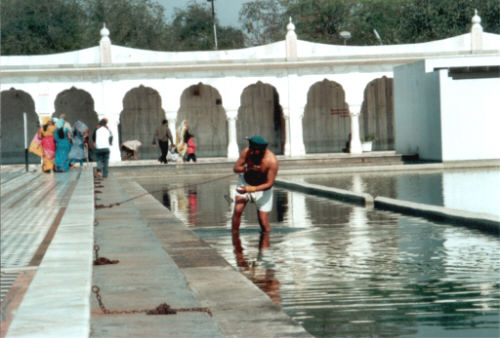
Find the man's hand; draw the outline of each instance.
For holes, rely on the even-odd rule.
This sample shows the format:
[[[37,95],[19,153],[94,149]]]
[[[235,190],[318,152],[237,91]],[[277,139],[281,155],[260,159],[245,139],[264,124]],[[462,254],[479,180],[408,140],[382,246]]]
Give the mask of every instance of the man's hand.
[[[154,143],[153,146],[155,149],[157,147],[156,143]]]
[[[249,193],[254,192],[256,191],[256,187],[252,186],[245,186],[243,185],[236,188],[237,192],[241,194],[245,193]]]

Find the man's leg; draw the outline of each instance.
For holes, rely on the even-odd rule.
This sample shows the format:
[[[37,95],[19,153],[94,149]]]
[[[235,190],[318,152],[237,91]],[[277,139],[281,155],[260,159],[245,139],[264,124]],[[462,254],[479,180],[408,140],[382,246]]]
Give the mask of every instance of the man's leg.
[[[260,226],[261,226],[262,232],[270,232],[271,230],[271,229],[269,221],[269,212],[261,211],[259,209],[258,214],[258,218]]]
[[[240,225],[241,221],[241,216],[247,202],[246,198],[240,196],[236,196],[235,203],[235,205],[232,218],[232,232],[236,234],[239,230]]]
[[[100,176],[102,175],[102,166],[103,160],[101,152],[98,150],[96,150],[95,155],[96,155],[97,169],[97,175]]]
[[[108,169],[110,153],[109,151],[108,151],[103,154],[103,176],[105,179],[108,175]]]
[[[167,159],[166,157],[168,153],[168,141],[164,142],[165,141],[159,141],[160,148],[161,150],[161,154],[160,161],[164,163],[167,163]]]

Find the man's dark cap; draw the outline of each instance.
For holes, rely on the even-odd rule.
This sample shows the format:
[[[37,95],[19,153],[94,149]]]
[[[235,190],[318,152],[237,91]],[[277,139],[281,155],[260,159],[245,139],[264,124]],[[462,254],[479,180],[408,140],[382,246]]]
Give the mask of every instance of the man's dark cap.
[[[249,143],[249,147],[253,149],[260,150],[266,149],[266,148],[268,144],[266,140],[260,136],[253,136],[249,138],[248,139]]]
[[[162,119],[162,124],[164,124],[168,123],[168,120],[164,119],[163,121]]]

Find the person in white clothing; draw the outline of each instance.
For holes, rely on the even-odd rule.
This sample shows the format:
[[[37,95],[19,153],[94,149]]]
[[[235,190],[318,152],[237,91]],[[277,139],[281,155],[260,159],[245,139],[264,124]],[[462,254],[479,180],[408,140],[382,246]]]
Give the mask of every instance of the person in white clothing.
[[[98,128],[94,131],[93,138],[93,143],[96,150],[97,172],[97,176],[105,178],[108,176],[108,168],[110,152],[110,148],[113,140],[113,136],[111,132],[107,126],[107,120],[105,118],[99,121]]]

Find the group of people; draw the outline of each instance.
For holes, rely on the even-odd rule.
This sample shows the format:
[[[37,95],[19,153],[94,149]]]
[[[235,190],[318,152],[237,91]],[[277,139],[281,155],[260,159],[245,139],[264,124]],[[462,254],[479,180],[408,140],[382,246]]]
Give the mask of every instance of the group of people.
[[[70,122],[65,121],[65,115],[63,114],[58,118],[43,117],[41,128],[37,132],[32,141],[29,150],[42,158],[42,170],[44,173],[59,172],[67,172],[72,167],[79,163],[82,167],[89,157],[89,130],[86,124],[81,121],[76,121],[71,128]],[[107,119],[102,119],[99,123],[97,128],[94,132],[92,137],[97,163],[97,176],[107,177],[110,148],[112,141],[112,135],[107,126]]]
[[[42,157],[42,170],[45,173],[58,172],[67,172],[73,166],[78,163],[83,166],[84,161],[88,159],[88,128],[84,122],[76,121],[72,127],[66,120],[64,114],[58,118],[42,117],[42,126],[35,135],[30,146],[30,151],[41,157]]]
[[[192,162],[197,162],[196,153],[196,148],[197,146],[194,139],[194,134],[191,133],[188,128],[188,121],[186,120],[182,122],[177,131],[176,142],[174,143],[168,124],[168,120],[164,119],[161,124],[156,130],[153,139],[153,148],[159,146],[161,154],[158,160],[161,163],[168,164],[169,141],[171,154],[175,154],[174,158],[179,157],[186,162],[194,161]]]

